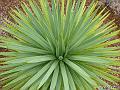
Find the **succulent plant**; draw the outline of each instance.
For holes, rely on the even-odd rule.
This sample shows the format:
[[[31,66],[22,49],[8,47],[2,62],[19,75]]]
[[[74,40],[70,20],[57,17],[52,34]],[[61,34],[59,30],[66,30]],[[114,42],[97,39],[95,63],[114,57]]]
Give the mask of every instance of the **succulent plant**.
[[[115,57],[120,56],[120,52],[119,47],[108,47],[109,45],[120,42],[120,39],[110,40],[113,36],[118,35],[119,30],[112,32],[117,28],[113,21],[107,22],[109,23],[104,24],[104,20],[109,16],[109,12],[105,12],[105,8],[98,12],[99,6],[97,9],[97,2],[93,1],[87,9],[85,5],[86,4],[86,0],[70,0],[52,0],[48,4],[48,0],[39,0],[39,3],[37,3],[33,0],[28,0],[28,4],[22,2],[21,4],[22,10],[17,8],[9,13],[14,20],[14,21],[5,20],[4,25],[5,23],[6,27],[2,27],[0,28],[12,35],[10,36],[0,36],[0,47],[7,49],[9,50],[5,52],[0,52],[0,54],[4,57],[0,59],[1,63],[0,70],[2,70],[0,76],[0,80],[3,90],[96,90],[97,87],[101,85],[109,85],[102,79],[106,79],[116,84],[120,79],[116,77],[108,72],[120,73],[107,68],[112,65],[120,65],[119,59]]]

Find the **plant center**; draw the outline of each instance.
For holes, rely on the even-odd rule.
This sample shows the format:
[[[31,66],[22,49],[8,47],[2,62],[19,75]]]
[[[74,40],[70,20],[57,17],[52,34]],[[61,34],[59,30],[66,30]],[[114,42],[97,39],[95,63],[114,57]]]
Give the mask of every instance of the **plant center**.
[[[59,60],[63,60],[64,59],[63,56],[59,56],[58,58]]]

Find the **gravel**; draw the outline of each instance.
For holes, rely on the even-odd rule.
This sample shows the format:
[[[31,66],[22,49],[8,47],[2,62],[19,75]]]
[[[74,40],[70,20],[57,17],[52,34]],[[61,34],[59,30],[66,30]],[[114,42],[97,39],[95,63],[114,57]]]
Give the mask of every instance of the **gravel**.
[[[99,0],[99,5],[106,6],[110,7],[114,12],[115,15],[120,15],[120,0]]]

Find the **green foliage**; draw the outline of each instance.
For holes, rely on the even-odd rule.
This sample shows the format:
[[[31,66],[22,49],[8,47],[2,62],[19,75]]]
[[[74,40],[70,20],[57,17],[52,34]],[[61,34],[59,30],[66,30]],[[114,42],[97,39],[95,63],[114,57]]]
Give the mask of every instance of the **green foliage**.
[[[0,70],[6,70],[0,74],[0,81],[3,87],[3,90],[11,90],[9,89],[16,90],[96,90],[97,87],[101,85],[109,85],[100,78],[106,79],[116,84],[120,79],[108,73],[109,72],[118,73],[107,68],[111,65],[120,65],[119,59],[116,59],[117,56],[120,56],[120,52],[119,47],[106,47],[109,45],[120,42],[120,39],[109,41],[113,36],[117,35],[120,30],[114,32],[110,32],[116,28],[115,24],[111,21],[103,25],[104,20],[109,16],[109,13],[107,12],[103,14],[104,10],[98,12],[99,8],[96,9],[97,2],[93,1],[87,9],[85,6],[86,0],[82,0],[82,2],[79,0],[51,0],[51,5],[45,0],[39,0],[39,3],[37,3],[33,0],[29,0],[29,7],[24,3],[21,4],[22,10],[16,8],[16,10],[12,10],[11,15],[15,22],[16,23],[6,20],[5,23],[6,27],[0,27],[5,31],[11,34],[14,37],[4,36],[0,36],[0,47],[10,50],[9,52],[0,52],[0,55],[4,55],[4,58],[0,58],[1,64],[5,65],[0,66]]]

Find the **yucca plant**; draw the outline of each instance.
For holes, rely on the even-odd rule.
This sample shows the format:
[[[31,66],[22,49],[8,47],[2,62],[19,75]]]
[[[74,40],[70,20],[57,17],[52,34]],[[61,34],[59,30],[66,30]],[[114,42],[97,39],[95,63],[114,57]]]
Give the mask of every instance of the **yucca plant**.
[[[85,5],[86,0],[52,0],[48,4],[48,0],[39,0],[39,3],[37,3],[33,0],[28,0],[28,6],[24,2],[21,4],[22,10],[17,8],[10,13],[10,14],[14,20],[14,23],[8,20],[5,20],[5,27],[0,27],[5,31],[12,35],[10,36],[0,36],[0,47],[4,48],[9,50],[6,52],[0,52],[0,54],[4,57],[0,59],[1,63],[0,70],[4,71],[0,75],[0,80],[3,90],[95,90],[100,86],[110,86],[102,79],[106,79],[113,83],[117,83],[120,79],[116,77],[108,72],[120,73],[107,68],[112,65],[120,66],[119,60],[115,57],[120,56],[120,52],[119,47],[108,47],[109,45],[120,42],[120,39],[116,39],[111,41],[110,40],[113,36],[117,35],[120,30],[112,32],[116,27],[113,21],[111,21],[105,24],[103,23],[105,19],[109,16],[109,12],[103,13],[105,11],[105,7],[103,10],[99,11],[99,6],[97,9],[97,2],[93,1],[87,9]]]

